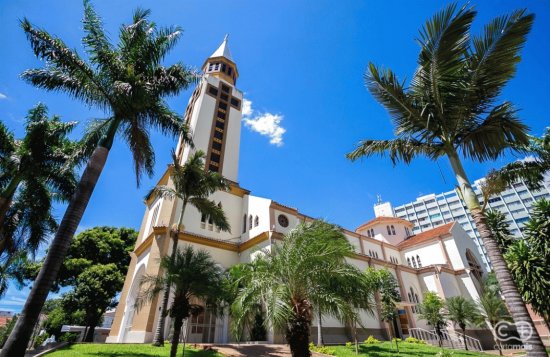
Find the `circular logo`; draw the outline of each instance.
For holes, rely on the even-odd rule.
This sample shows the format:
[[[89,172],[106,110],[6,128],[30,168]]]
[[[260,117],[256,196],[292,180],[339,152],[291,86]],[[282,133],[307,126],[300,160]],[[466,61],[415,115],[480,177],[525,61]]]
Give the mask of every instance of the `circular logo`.
[[[515,340],[520,342],[530,338],[533,334],[533,330],[530,324],[526,322],[511,323],[506,321],[501,321],[495,325],[496,337],[501,341],[510,341]],[[518,331],[519,339],[514,332],[514,331]]]

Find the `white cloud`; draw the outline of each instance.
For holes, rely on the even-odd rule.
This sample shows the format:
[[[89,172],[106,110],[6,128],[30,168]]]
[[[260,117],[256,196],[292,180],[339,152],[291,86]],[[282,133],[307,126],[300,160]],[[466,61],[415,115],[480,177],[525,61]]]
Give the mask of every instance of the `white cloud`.
[[[7,96],[4,94],[0,92],[0,100],[7,99]]]
[[[283,145],[283,135],[287,130],[281,126],[281,122],[284,118],[283,115],[268,113],[259,113],[255,114],[255,112],[252,108],[252,101],[243,98],[243,104],[242,108],[243,116],[243,121],[246,127],[253,131],[270,138],[270,143],[279,147]]]

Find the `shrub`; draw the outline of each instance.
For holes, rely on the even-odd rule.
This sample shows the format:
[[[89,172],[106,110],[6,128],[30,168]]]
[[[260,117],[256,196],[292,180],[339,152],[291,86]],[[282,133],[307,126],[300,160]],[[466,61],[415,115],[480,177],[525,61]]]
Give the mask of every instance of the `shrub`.
[[[371,334],[363,343],[368,345],[371,344],[377,344],[381,342],[373,336]]]
[[[42,345],[48,337],[48,334],[46,333],[44,333],[36,337],[33,347],[36,348]]]
[[[333,349],[324,346],[318,347],[313,344],[313,342],[310,342],[309,346],[309,350],[315,352],[321,353],[327,355],[335,356],[336,355],[336,351]]]
[[[353,346],[352,342],[348,342],[350,341],[346,342],[345,346],[347,347],[345,348],[352,348]]]
[[[403,342],[402,341],[402,339],[400,338],[394,338],[393,337],[392,342],[397,343]]]
[[[77,341],[80,335],[80,333],[74,332],[69,332],[62,334],[59,338],[59,342],[67,342],[72,343]]]
[[[427,343],[423,340],[414,338],[415,337],[409,337],[405,339],[405,342],[415,344],[425,344]]]

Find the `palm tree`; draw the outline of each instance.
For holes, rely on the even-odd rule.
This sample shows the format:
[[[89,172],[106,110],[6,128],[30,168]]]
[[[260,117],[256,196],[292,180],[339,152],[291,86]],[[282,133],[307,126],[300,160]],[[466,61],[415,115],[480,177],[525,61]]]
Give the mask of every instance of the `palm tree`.
[[[496,159],[507,149],[528,144],[527,128],[517,117],[517,111],[511,102],[506,101],[496,104],[504,87],[513,76],[520,58],[519,53],[533,24],[534,15],[522,10],[491,20],[480,36],[472,36],[469,31],[477,11],[467,6],[457,9],[456,4],[451,4],[428,21],[420,33],[421,50],[418,60],[418,67],[407,89],[390,69],[380,69],[370,62],[365,78],[366,85],[375,98],[388,110],[395,126],[396,138],[388,140],[363,140],[347,157],[352,160],[370,156],[388,154],[393,164],[402,161],[408,164],[416,157],[423,155],[433,160],[446,156],[449,160],[457,180],[462,197],[472,216],[502,288],[503,294],[516,322],[528,324],[534,329],[533,323],[509,272],[488,226],[482,208],[462,165],[460,156],[480,162]],[[529,356],[547,356],[540,338],[536,332],[523,344],[530,346]]]
[[[525,240],[519,240],[510,246],[505,255],[505,259],[521,294],[526,302],[530,304],[533,310],[543,318],[546,324],[550,327],[550,211],[550,201],[542,199],[533,204],[530,220],[526,223],[524,231]]]
[[[477,300],[477,312],[479,316],[477,323],[479,325],[485,324],[491,332],[496,345],[499,350],[500,355],[503,355],[502,351],[502,347],[496,333],[495,327],[499,322],[509,320],[510,318],[508,311],[502,299],[499,295],[498,291],[487,289],[486,288],[484,294]]]
[[[172,246],[171,257],[175,255],[180,231],[183,230],[183,219],[186,208],[188,204],[196,208],[201,214],[204,221],[208,221],[214,224],[221,230],[226,231],[230,231],[230,226],[227,220],[223,209],[212,200],[208,198],[214,192],[228,189],[228,182],[218,173],[209,171],[204,169],[204,163],[205,153],[199,150],[191,155],[185,164],[181,165],[173,152],[172,178],[174,187],[162,185],[152,189],[148,197],[155,195],[164,198],[172,199],[175,198],[181,200],[182,206],[177,225],[172,234]],[[164,342],[164,328],[169,296],[168,285],[163,294],[163,301],[160,313],[160,317],[153,342],[154,346],[162,346]]]
[[[493,235],[493,237],[497,242],[497,244],[502,254],[506,254],[505,253],[512,243],[513,245],[514,239],[508,225],[506,222],[506,216],[501,212],[497,210],[489,210],[491,211],[486,211],[487,223],[489,226]]]
[[[137,183],[143,171],[151,176],[154,165],[154,154],[149,138],[149,129],[153,128],[174,136],[181,135],[184,142],[191,143],[189,131],[180,116],[170,110],[163,98],[170,95],[176,95],[196,81],[196,73],[179,63],[166,67],[162,66],[163,59],[177,43],[181,33],[180,27],[158,28],[148,18],[151,11],[139,9],[135,11],[131,25],[121,25],[118,45],[111,44],[104,31],[101,20],[88,1],[84,1],[83,27],[85,32],[83,42],[90,62],[85,61],[74,51],[69,49],[61,39],[52,36],[45,31],[34,27],[26,18],[22,22],[22,27],[36,56],[46,61],[45,68],[26,70],[21,77],[36,86],[51,91],[61,91],[91,107],[102,109],[106,115],[106,119],[96,121],[91,125],[84,140],[85,152],[90,155],[80,180],[50,246],[42,268],[36,280],[15,328],[1,352],[0,356],[23,356],[35,323],[57,274],[103,169],[114,140],[118,133],[127,143],[133,155]]]
[[[0,255],[8,254],[7,260],[15,251],[28,250],[33,254],[47,234],[56,231],[56,223],[51,214],[52,201],[66,201],[70,199],[76,185],[76,181],[72,158],[78,146],[67,137],[76,125],[76,122],[63,123],[58,116],[48,117],[48,108],[40,103],[29,111],[26,123],[26,133],[23,139],[17,140],[4,124],[0,122]],[[25,239],[18,238],[25,235]]]
[[[466,338],[466,326],[473,323],[478,320],[478,316],[477,312],[476,305],[473,301],[465,298],[461,296],[457,296],[446,299],[446,303],[447,315],[447,319],[453,323],[454,325],[458,325],[462,331],[465,349],[468,350]]]
[[[444,309],[445,305],[444,301],[434,292],[431,291],[424,294],[423,302],[418,305],[420,311],[419,318],[425,320],[434,327],[438,337],[439,347],[442,347],[442,330],[447,322]]]
[[[135,305],[138,309],[146,303],[150,302],[169,286],[174,298],[169,311],[173,324],[173,331],[170,353],[170,357],[175,357],[184,319],[189,318],[192,314],[196,314],[204,309],[203,305],[194,303],[197,299],[210,307],[218,301],[222,295],[222,285],[223,275],[221,270],[208,252],[195,249],[190,245],[181,250],[177,249],[174,256],[166,256],[160,261],[164,273],[160,275],[145,275],[140,282],[141,290]]]
[[[389,324],[389,338],[392,342],[394,337],[397,337],[396,331],[394,331],[394,323],[396,318],[398,317],[397,312],[397,303],[400,302],[401,298],[399,291],[399,286],[394,276],[386,269],[375,269],[371,267],[364,272],[369,285],[380,294],[380,319]],[[396,339],[396,344],[397,352],[399,352],[398,344]]]
[[[321,301],[327,305],[331,304],[332,308],[325,312],[343,321],[356,321],[353,303],[347,300],[346,294],[342,294],[342,285],[336,290],[335,285],[327,286],[329,281],[339,281],[361,289],[364,280],[360,271],[345,260],[353,254],[353,249],[339,228],[322,221],[302,223],[286,235],[281,243],[273,246],[273,251],[260,253],[241,273],[244,281],[231,308],[233,323],[238,324],[247,313],[261,303],[267,320],[276,330],[284,333],[293,357],[302,357],[311,355],[308,348],[311,324],[315,307],[313,303]]]
[[[533,136],[529,136],[529,144],[517,148],[534,158],[532,159],[515,161],[498,170],[494,170],[489,173],[487,179],[493,186],[497,183],[497,190],[490,190],[490,194],[496,194],[501,192],[508,186],[514,183],[519,179],[523,179],[530,188],[534,190],[540,188],[544,178],[544,174],[550,170],[550,127],[547,127],[544,133],[540,138]]]

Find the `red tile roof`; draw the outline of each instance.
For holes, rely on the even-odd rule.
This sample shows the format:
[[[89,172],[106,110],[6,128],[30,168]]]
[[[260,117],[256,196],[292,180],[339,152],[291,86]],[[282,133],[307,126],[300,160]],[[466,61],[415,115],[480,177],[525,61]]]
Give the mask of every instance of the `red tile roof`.
[[[430,230],[420,233],[409,238],[399,243],[397,247],[401,249],[422,243],[427,242],[431,240],[436,239],[440,236],[444,235],[449,234],[455,222],[452,222],[436,227]]]
[[[362,229],[373,225],[380,224],[388,222],[395,222],[408,225],[408,226],[412,226],[414,225],[410,222],[401,218],[395,217],[386,217],[380,216],[382,217],[377,217],[363,224],[356,228],[356,232]]]

